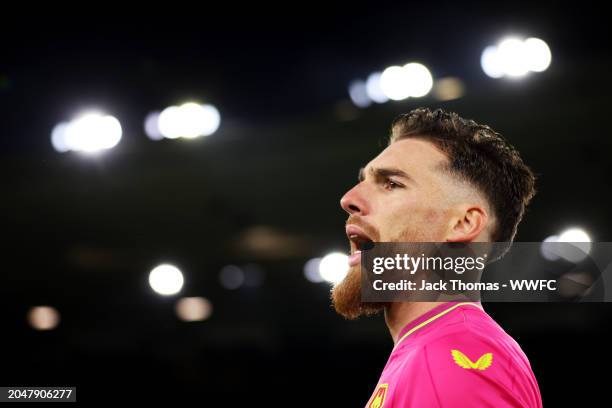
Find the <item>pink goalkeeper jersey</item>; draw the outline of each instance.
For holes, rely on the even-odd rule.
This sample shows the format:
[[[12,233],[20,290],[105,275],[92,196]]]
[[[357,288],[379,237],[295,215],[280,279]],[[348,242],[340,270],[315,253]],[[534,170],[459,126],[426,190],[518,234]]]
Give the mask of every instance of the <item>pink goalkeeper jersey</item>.
[[[498,408],[515,407],[542,407],[540,392],[529,362],[519,345],[483,310],[480,302],[447,302],[436,307],[413,321],[400,332],[397,343],[388,360],[375,390],[367,404],[366,408],[415,408],[494,407]]]

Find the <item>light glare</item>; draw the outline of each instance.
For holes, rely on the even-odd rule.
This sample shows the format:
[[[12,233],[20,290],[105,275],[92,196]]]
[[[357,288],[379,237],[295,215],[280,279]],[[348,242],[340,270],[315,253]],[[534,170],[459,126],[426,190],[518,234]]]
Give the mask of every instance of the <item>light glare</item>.
[[[335,252],[328,254],[321,259],[319,266],[319,275],[326,281],[332,283],[338,283],[343,280],[349,270],[348,261],[348,257],[346,254],[339,252]]]
[[[184,278],[182,273],[176,266],[168,264],[161,264],[152,270],[149,275],[149,283],[152,289],[159,294],[164,295],[173,295],[177,293],[182,289],[184,282]]]

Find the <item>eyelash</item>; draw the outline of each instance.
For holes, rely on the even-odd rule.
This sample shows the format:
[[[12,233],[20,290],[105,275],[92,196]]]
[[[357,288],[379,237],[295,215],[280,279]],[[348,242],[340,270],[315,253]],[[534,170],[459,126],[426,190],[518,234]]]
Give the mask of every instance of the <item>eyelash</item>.
[[[391,183],[395,186],[391,189],[399,188],[401,188],[405,187],[401,184],[389,178],[384,178],[383,182],[382,184],[386,186],[389,183]],[[357,182],[361,183],[366,180],[364,180],[360,178]]]
[[[391,179],[387,178],[384,180],[384,184],[386,188],[387,184],[391,183],[395,186],[391,189],[397,188],[401,188],[402,186],[402,185],[398,183]]]

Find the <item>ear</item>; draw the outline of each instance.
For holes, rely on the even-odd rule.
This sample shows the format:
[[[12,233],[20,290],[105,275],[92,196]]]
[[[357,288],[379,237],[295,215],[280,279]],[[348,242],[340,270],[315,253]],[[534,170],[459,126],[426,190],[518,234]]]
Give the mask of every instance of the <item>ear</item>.
[[[458,210],[457,216],[453,218],[449,234],[446,238],[447,242],[470,242],[475,241],[478,236],[484,231],[488,221],[488,215],[486,211],[483,207],[476,205],[470,205]]]

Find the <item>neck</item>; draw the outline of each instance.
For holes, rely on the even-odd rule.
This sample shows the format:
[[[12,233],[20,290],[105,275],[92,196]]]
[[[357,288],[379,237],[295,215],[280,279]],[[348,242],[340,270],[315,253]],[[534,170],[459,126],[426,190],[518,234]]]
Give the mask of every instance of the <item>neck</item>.
[[[385,320],[394,343],[395,345],[397,343],[399,335],[402,329],[411,322],[444,302],[394,302],[385,308]]]

